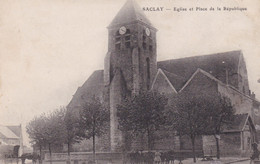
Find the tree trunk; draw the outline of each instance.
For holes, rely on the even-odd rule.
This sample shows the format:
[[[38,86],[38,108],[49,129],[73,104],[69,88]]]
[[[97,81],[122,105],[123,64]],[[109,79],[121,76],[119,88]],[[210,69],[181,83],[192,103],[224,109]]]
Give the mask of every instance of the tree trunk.
[[[40,144],[40,153],[39,164],[42,164],[42,146]]]
[[[49,146],[48,144],[49,148],[50,160],[50,164],[52,164],[52,155],[51,148],[51,144],[49,142]]]
[[[147,130],[147,135],[148,149],[149,151],[153,149],[152,135],[152,134],[148,128]]]
[[[93,135],[92,133],[93,141],[93,162],[96,163],[96,154],[95,150],[96,152],[95,147],[95,124],[93,127]]]
[[[68,152],[68,156],[70,156],[70,142],[67,143]]]
[[[68,148],[68,155],[67,164],[70,164],[71,163],[70,158],[71,160],[70,155],[70,143],[69,140],[67,144]]]
[[[219,139],[216,135],[215,137],[216,141],[216,146],[217,152],[216,157],[217,155],[217,159],[220,159],[220,152],[219,143]]]
[[[123,156],[123,164],[126,164],[127,162],[127,157],[128,143],[127,137],[128,133],[127,131],[122,131],[123,135],[123,145],[122,149],[124,150],[122,150]]]
[[[192,150],[193,158],[193,162],[196,163],[196,159],[195,148],[195,137],[193,136],[191,137],[192,145]]]

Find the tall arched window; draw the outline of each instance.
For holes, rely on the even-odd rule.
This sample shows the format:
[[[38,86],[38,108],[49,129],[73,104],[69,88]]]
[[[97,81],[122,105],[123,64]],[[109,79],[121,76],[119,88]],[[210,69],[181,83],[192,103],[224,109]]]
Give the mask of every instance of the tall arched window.
[[[146,58],[147,72],[147,90],[149,90],[150,84],[150,59],[148,58]]]

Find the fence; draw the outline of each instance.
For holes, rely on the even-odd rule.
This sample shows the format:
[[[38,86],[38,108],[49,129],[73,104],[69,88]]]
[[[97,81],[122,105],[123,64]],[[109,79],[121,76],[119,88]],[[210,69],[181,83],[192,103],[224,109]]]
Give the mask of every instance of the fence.
[[[101,152],[96,153],[96,162],[99,164],[120,164],[124,163],[129,164],[153,164],[154,162],[155,156],[155,152],[142,152],[138,151],[140,152],[133,152],[125,154],[125,155],[121,153]],[[161,162],[157,162],[157,164],[170,164],[175,162],[173,161],[181,161],[187,158],[192,158],[192,153],[189,151],[184,151],[176,152],[172,151],[168,151],[166,152],[161,152],[160,155]],[[90,152],[75,152],[71,153],[70,158],[71,164],[90,164],[93,159],[93,154]],[[50,162],[50,160],[57,163],[62,161],[66,163],[67,160],[68,162],[68,155],[65,153],[54,153],[50,159],[50,154],[45,154],[45,162]],[[197,157],[202,157],[203,155],[202,151],[197,151],[196,154]]]

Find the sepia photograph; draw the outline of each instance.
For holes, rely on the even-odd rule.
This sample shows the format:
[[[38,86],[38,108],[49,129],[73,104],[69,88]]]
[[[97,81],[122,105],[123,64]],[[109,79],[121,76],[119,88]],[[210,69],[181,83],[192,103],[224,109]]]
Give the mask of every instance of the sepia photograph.
[[[260,162],[260,91],[260,0],[209,0],[115,0],[111,1],[101,0],[16,0],[10,1],[0,0],[0,164],[191,164],[195,163],[202,164],[256,164]]]

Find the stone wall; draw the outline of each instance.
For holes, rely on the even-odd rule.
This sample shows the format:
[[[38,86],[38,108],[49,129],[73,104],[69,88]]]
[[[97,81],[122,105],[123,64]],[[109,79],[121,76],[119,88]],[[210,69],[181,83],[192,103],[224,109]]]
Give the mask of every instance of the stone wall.
[[[222,134],[221,133],[219,142],[220,150],[220,155],[223,156],[240,156],[242,152],[241,149],[241,136],[240,132],[237,132],[233,133]],[[215,137],[212,135],[208,135],[210,136],[203,136],[203,150],[206,156],[207,155],[211,155],[216,156],[216,144]]]
[[[251,155],[251,150],[252,152],[251,148],[252,142],[252,137],[250,131],[243,131],[241,135],[242,138],[241,143],[242,141],[241,146],[241,150],[242,148],[241,155],[243,156],[247,156],[247,157]]]
[[[177,148],[178,150],[179,143],[176,144],[176,142],[178,139],[179,138],[175,136],[175,132],[173,131],[161,130],[156,133],[156,139],[154,145],[154,149],[157,150],[161,150],[165,151],[170,150],[175,150]]]
[[[218,92],[222,95],[227,97],[230,98],[232,104],[236,110],[236,114],[238,114],[249,113],[252,118],[252,108],[253,102],[251,98],[247,96],[235,89],[231,87],[227,87],[227,86],[222,84],[218,84]]]
[[[180,139],[180,149],[183,150],[192,150],[192,145],[191,140],[189,136],[181,136]],[[203,149],[202,145],[203,147],[202,140],[202,136],[197,136],[195,139],[195,150],[201,150]]]
[[[169,150],[180,150],[180,140],[178,136],[176,136],[174,131],[161,130],[154,133],[154,150],[168,151]],[[127,151],[132,151],[147,150],[148,148],[148,144],[146,132],[137,136],[131,138],[131,146],[129,150]]]
[[[241,55],[239,61],[238,70],[237,74],[238,72],[238,87],[239,91],[247,95],[251,94],[249,93],[249,87],[248,78],[246,65],[243,55]]]

